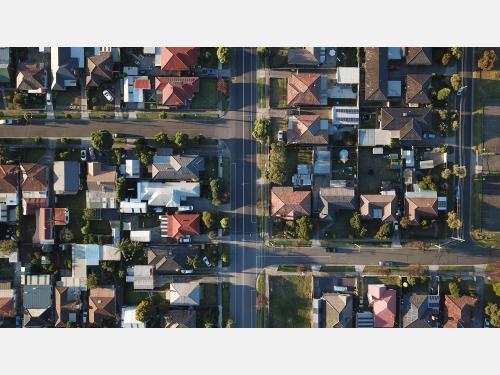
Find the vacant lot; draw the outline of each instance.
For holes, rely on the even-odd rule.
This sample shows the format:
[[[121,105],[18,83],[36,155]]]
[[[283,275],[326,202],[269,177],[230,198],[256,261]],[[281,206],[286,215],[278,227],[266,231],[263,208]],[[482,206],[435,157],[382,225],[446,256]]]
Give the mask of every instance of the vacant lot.
[[[384,159],[378,155],[373,155],[371,148],[360,148],[358,156],[359,160],[358,186],[361,194],[379,194],[382,181],[390,181],[395,183],[399,183],[399,171],[390,169],[388,160]]]
[[[270,319],[269,326],[275,328],[311,328],[312,280],[310,276],[269,276],[270,288],[270,299],[269,303],[270,311]]]
[[[191,106],[192,109],[217,109],[217,78],[200,78],[200,88],[198,93],[196,93],[192,101]]]
[[[495,232],[500,231],[500,176],[485,176],[482,185],[482,192],[481,215],[481,224],[482,230],[491,231]]]
[[[283,78],[270,78],[270,106],[273,108],[287,108],[287,79]]]

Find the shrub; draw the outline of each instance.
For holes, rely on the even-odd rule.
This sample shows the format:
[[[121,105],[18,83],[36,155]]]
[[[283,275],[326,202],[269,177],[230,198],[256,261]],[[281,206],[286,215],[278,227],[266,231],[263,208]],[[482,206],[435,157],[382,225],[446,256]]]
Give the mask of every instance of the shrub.
[[[266,143],[271,132],[271,120],[268,118],[260,118],[255,120],[252,135],[255,139],[261,143]]]
[[[454,91],[458,91],[460,87],[461,83],[461,78],[460,74],[453,74],[450,79],[450,82],[452,87]]]
[[[455,211],[450,211],[449,213],[448,211],[447,223],[449,228],[452,229],[458,229],[462,227],[462,222]]]
[[[217,50],[217,57],[219,61],[223,64],[225,64],[229,62],[231,58],[231,52],[230,48],[226,47],[219,47]]]
[[[214,240],[217,238],[217,232],[215,230],[211,230],[208,234],[209,239]]]
[[[477,64],[479,69],[483,70],[484,71],[492,70],[497,60],[497,56],[495,50],[484,50],[482,55],[479,59]]]
[[[451,54],[447,52],[446,52],[442,55],[441,62],[443,66],[447,66],[449,63],[451,58]]]
[[[452,91],[448,88],[447,87],[440,89],[437,94],[437,99],[440,101],[446,100],[449,96],[451,92]]]
[[[288,168],[286,156],[286,150],[284,142],[276,142],[271,145],[270,158],[269,164],[266,170],[265,175],[268,180],[272,183],[279,185],[283,185],[286,181]]]
[[[455,281],[453,281],[448,284],[449,290],[451,295],[456,298],[460,297],[460,289],[458,283]]]
[[[295,221],[296,225],[295,229],[296,231],[296,237],[300,239],[307,240],[309,240],[311,236],[312,230],[312,224],[310,218],[304,216],[300,218]]]
[[[389,223],[383,223],[380,227],[376,234],[375,233],[375,238],[379,240],[386,240],[390,238],[391,232],[391,228]]]
[[[214,226],[215,222],[215,220],[212,213],[207,211],[204,211],[202,214],[202,221],[206,229],[210,229]]]

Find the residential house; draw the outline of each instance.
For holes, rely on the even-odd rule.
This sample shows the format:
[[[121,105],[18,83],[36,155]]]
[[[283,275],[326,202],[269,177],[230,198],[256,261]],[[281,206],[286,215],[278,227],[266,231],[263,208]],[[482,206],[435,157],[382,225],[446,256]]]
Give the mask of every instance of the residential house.
[[[88,190],[86,193],[87,208],[116,208],[115,189],[115,183],[117,175],[116,168],[115,166],[111,166],[105,165],[99,162],[90,162],[88,165],[87,184]]]
[[[37,240],[34,240],[34,243],[47,244],[49,245],[54,244],[54,226],[63,226],[69,224],[69,209],[65,208],[40,208],[37,212],[38,217],[37,222],[38,225],[36,235],[35,233],[35,238],[38,237]]]
[[[287,87],[287,102],[288,106],[318,106],[327,104],[327,96],[326,92],[327,88],[327,81],[326,76],[314,73],[300,73],[296,74],[292,74],[288,80]]]
[[[319,115],[298,115],[289,117],[287,133],[287,144],[292,145],[298,145],[302,144],[313,145],[328,145],[329,141],[329,123],[327,119],[321,119]]]
[[[418,73],[414,74],[408,74],[406,78],[406,103],[411,107],[415,107],[424,106],[431,103],[431,99],[429,93],[429,88],[431,80],[431,75],[423,73]]]
[[[164,148],[162,149],[158,149],[153,158],[153,162],[151,168],[152,178],[156,180],[195,180],[199,178],[200,171],[204,171],[204,158],[196,155],[172,155],[172,149]]]
[[[418,225],[422,218],[432,218],[438,216],[438,201],[437,192],[435,191],[422,190],[417,192],[407,192],[405,196],[405,212],[411,224]]]
[[[92,56],[87,57],[86,80],[86,86],[91,87],[99,87],[105,82],[111,81],[113,77],[113,63],[112,59],[111,52],[101,52],[100,54]]]
[[[29,275],[21,279],[23,295],[23,327],[32,328],[51,327],[53,320],[53,289],[51,275]]]
[[[139,76],[138,67],[124,67],[122,71],[128,75],[123,78],[123,101],[126,103],[137,103],[137,109],[144,109],[144,90],[151,90],[151,82],[147,76]]]
[[[332,122],[333,126],[337,129],[342,128],[347,126],[354,127],[359,126],[359,108],[351,106],[332,106]]]
[[[51,61],[52,81],[51,90],[66,90],[67,87],[76,87],[79,77],[79,70],[84,68],[84,47],[51,47]]]
[[[170,306],[198,306],[200,302],[200,288],[199,281],[173,281],[170,285]]]
[[[123,213],[147,213],[147,202],[142,202],[139,200],[132,198],[128,199],[126,199],[120,202],[120,212]]]
[[[10,48],[6,47],[2,47],[1,49],[0,47],[0,84],[10,83],[10,75],[9,71],[10,59]]]
[[[54,177],[53,185],[54,193],[57,195],[72,195],[77,194],[80,188],[80,164],[75,161],[55,161],[53,165],[53,173]]]
[[[137,159],[126,159],[124,164],[120,164],[120,172],[125,178],[130,179],[135,179],[140,178],[141,174],[141,168],[140,161]]]
[[[388,100],[388,61],[387,48],[365,48],[365,63],[364,86],[364,100],[367,101],[383,102]]]
[[[5,204],[8,206],[17,206],[17,187],[18,171],[18,167],[14,165],[0,165],[0,202]]]
[[[16,314],[16,291],[11,288],[11,282],[0,282],[0,319],[10,318],[14,318]]]
[[[338,67],[336,70],[336,80],[338,84],[347,85],[358,85],[359,83],[359,68],[357,67]]]
[[[30,215],[34,214],[36,209],[45,207],[47,206],[48,182],[48,169],[44,164],[24,163],[20,165],[21,182],[23,213],[25,215]]]
[[[194,97],[194,94],[199,92],[199,77],[155,77],[155,89],[157,93],[157,102],[159,106],[178,107],[188,105],[189,101]]]
[[[187,268],[187,258],[199,256],[200,251],[198,247],[192,247],[170,246],[172,247],[151,248],[147,250],[148,265],[153,266],[156,274],[167,273],[178,273],[182,270]]]
[[[374,317],[373,313],[369,311],[364,311],[366,312],[356,312],[356,328],[374,328]]]
[[[200,197],[200,183],[182,181],[178,182],[160,182],[142,181],[137,184],[137,199],[141,201],[147,201],[149,206],[176,207],[181,207],[181,202],[191,197]]]
[[[353,324],[353,298],[351,294],[335,293],[324,293],[320,300],[322,303],[323,318],[320,324],[320,328],[352,328]]]
[[[135,242],[140,242],[147,243],[151,242],[151,230],[131,230],[130,233],[130,241]]]
[[[107,288],[96,288],[90,290],[89,299],[89,324],[96,326],[102,326],[105,320],[106,321],[116,320],[116,296],[114,287]]]
[[[196,311],[193,309],[177,309],[175,310],[171,309],[163,318],[163,324],[164,328],[196,328]]]
[[[406,64],[410,66],[432,65],[432,47],[408,47],[406,54]]]
[[[81,309],[80,292],[79,288],[70,287],[56,286],[55,289],[55,327],[65,327],[70,322],[76,325],[79,320]]]
[[[396,312],[396,291],[389,289],[384,285],[368,285],[368,300],[373,309],[374,321],[374,328],[393,328],[395,324]]]
[[[334,220],[335,216],[335,211],[340,210],[358,211],[358,201],[354,187],[344,186],[346,187],[334,186],[329,187],[324,187],[320,188],[319,195],[321,200],[322,206],[319,216],[322,219]]]
[[[454,297],[450,295],[445,295],[443,314],[443,328],[472,328],[475,313],[478,306],[478,298],[466,295],[459,297]]]
[[[363,219],[379,219],[385,222],[396,220],[397,200],[395,191],[384,191],[380,194],[362,194],[360,197],[361,201],[360,214]]]
[[[162,47],[160,53],[161,53],[160,66],[161,70],[168,72],[172,74],[179,74],[182,72],[188,71],[196,65],[198,61],[199,53],[199,48],[193,47]]]
[[[136,319],[136,310],[137,306],[123,306],[121,310],[121,328],[146,328],[145,322],[141,322]]]
[[[311,47],[299,47],[295,48],[288,48],[288,65],[301,66],[310,66],[312,67],[320,65],[320,52],[319,48]]]
[[[172,215],[168,215],[168,219],[167,236],[170,238],[180,239],[189,236],[195,236],[200,234],[200,214],[183,214],[179,213]]]
[[[311,216],[311,191],[296,190],[292,187],[272,187],[271,192],[271,209],[270,216],[280,217],[286,220],[294,220],[302,216]]]
[[[385,130],[389,130],[391,133],[391,138],[396,138],[402,141],[409,141],[411,142],[424,140],[423,136],[425,132],[432,131],[432,114],[430,109],[426,108],[382,108],[379,116],[380,129]]]
[[[24,91],[29,93],[38,94],[45,92],[47,85],[47,76],[44,65],[41,63],[26,63],[18,65],[18,72],[16,78],[16,88],[21,91]]]
[[[404,294],[402,301],[401,311],[402,319],[402,324],[403,328],[427,328],[436,327],[437,320],[436,318],[439,312],[440,300],[440,296],[438,295],[419,294],[415,293]]]

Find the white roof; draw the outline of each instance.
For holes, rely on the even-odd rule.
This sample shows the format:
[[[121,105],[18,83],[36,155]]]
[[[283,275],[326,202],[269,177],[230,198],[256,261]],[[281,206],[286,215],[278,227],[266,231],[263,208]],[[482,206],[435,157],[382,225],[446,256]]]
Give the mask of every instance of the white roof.
[[[357,92],[353,90],[351,85],[344,85],[339,84],[331,86],[327,89],[327,94],[329,98],[340,99],[355,99],[357,96]]]
[[[419,166],[420,169],[430,169],[434,168],[434,160],[422,160],[424,161],[420,161]]]
[[[148,80],[148,76],[131,76],[131,75],[124,78],[123,83],[124,102],[140,103],[144,102],[144,89],[136,88],[134,84],[136,80]]]
[[[170,305],[199,305],[200,297],[200,289],[198,281],[191,281],[187,282],[170,283]]]
[[[147,202],[143,202],[136,200],[127,200],[129,201],[124,201],[120,202],[120,212],[125,213],[146,213],[147,211]]]
[[[136,320],[135,315],[135,311],[137,306],[123,306],[121,312],[121,327],[124,328],[145,328],[145,323],[139,322],[141,321]]]
[[[118,251],[117,247],[109,245],[102,245],[104,246],[100,246],[100,260],[111,261],[120,261],[121,257],[121,253]]]
[[[153,206],[180,207],[181,201],[185,201],[189,197],[200,197],[200,184],[198,183],[181,181],[182,182],[156,182],[144,181],[142,182],[138,182],[137,187],[137,196],[139,200],[148,202],[148,205]]]
[[[132,269],[133,277],[134,289],[139,290],[154,290],[154,267],[149,265],[135,265]]]
[[[359,129],[358,134],[358,142],[359,146],[380,146],[389,145],[391,142],[391,132],[387,130],[377,129]]]
[[[357,67],[337,67],[336,76],[337,82],[340,84],[359,84],[359,68]]]
[[[131,231],[130,234],[130,239],[131,241],[144,242],[150,242],[151,240],[151,231],[149,230],[143,230],[141,231],[137,230],[135,231]]]

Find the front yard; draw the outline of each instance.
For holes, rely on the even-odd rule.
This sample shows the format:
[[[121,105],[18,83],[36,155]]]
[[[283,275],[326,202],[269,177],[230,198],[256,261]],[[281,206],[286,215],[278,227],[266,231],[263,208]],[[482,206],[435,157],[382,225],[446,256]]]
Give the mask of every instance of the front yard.
[[[191,106],[192,109],[217,109],[217,78],[207,78],[203,77],[205,78],[200,78],[199,92],[195,94],[194,98],[192,99]]]
[[[269,314],[269,326],[273,328],[311,328],[312,307],[312,278],[309,276],[269,276],[270,287]]]
[[[270,78],[270,108],[287,108],[287,78]]]

